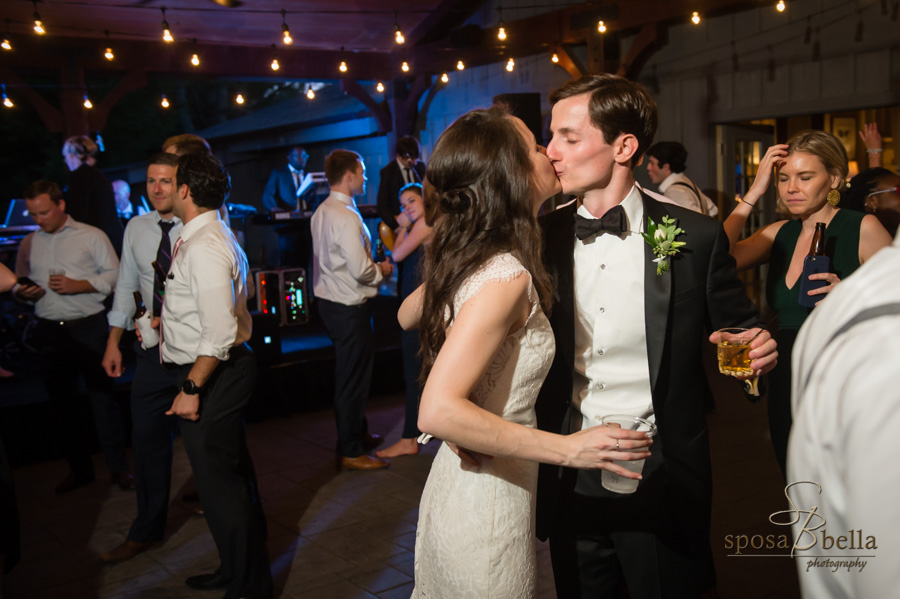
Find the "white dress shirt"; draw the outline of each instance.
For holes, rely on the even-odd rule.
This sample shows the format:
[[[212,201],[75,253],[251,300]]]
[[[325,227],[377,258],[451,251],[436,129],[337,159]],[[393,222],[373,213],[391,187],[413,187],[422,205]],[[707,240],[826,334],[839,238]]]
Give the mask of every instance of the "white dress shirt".
[[[173,260],[166,286],[161,325],[161,354],[163,361],[182,365],[194,363],[198,356],[211,356],[223,361],[228,359],[231,348],[249,340],[251,335],[251,317],[247,308],[247,289],[248,261],[230,229],[220,220],[218,211],[208,211],[196,217],[183,226],[180,237],[173,248]]]
[[[23,241],[19,248],[16,265],[16,275],[28,277],[46,290],[45,295],[35,303],[35,313],[39,318],[64,321],[82,318],[96,314],[104,310],[103,300],[112,292],[116,282],[119,264],[115,251],[105,233],[99,229],[77,221],[69,216],[63,226],[55,233],[51,234],[39,229],[29,234]],[[87,280],[97,292],[66,295],[58,294],[49,288],[50,269],[64,270],[66,277],[75,280]]]
[[[817,505],[816,515],[805,528],[825,523],[813,532],[816,545],[795,552],[798,577],[804,599],[890,597],[900,586],[900,503],[898,499],[897,457],[900,453],[900,395],[893,358],[900,354],[900,316],[895,314],[862,321],[828,343],[832,337],[844,324],[871,307],[900,302],[900,281],[896,275],[900,264],[900,240],[895,239],[893,245],[881,250],[827,295],[802,326],[792,352],[793,375],[792,396],[793,425],[788,450],[788,482],[811,481],[821,485],[797,484],[788,491],[798,510],[804,510],[792,530],[796,539],[810,509]],[[828,561],[856,562],[855,567],[828,567]],[[806,546],[814,540],[809,533],[803,533],[798,545]],[[793,511],[780,517],[783,522],[798,517]],[[877,548],[867,547],[869,536],[875,537]],[[855,548],[849,548],[849,533],[855,537]],[[833,539],[830,545],[822,538],[825,533]],[[847,537],[838,548],[836,539]]]
[[[313,277],[314,292],[317,297],[346,305],[359,305],[376,295],[378,287],[383,278],[380,268],[374,263],[371,253],[371,238],[353,198],[342,193],[332,191],[326,200],[318,208],[311,218],[311,229],[315,259]]]
[[[152,307],[153,301],[154,269],[151,265],[156,259],[157,252],[162,233],[159,223],[162,219],[157,211],[131,218],[125,229],[122,254],[112,308],[107,317],[110,325],[129,330],[134,329],[133,314],[135,309],[133,301],[133,291],[140,291],[145,306],[149,311]],[[181,220],[174,216],[170,222],[175,223],[168,235],[173,249],[182,229]]]
[[[718,209],[714,202],[709,198],[686,176],[682,173],[672,173],[663,180],[659,187],[661,191],[671,202],[693,211],[713,217],[718,216]]]
[[[643,200],[637,188],[633,187],[621,204],[626,214],[629,232],[620,237],[605,233],[574,242],[575,357],[574,364],[573,405],[584,416],[580,424],[573,418],[572,430],[598,425],[602,416],[613,414],[642,415],[651,409],[652,402],[645,328],[644,305],[645,242],[640,235],[643,221]],[[582,204],[576,212],[586,218],[594,218]]]

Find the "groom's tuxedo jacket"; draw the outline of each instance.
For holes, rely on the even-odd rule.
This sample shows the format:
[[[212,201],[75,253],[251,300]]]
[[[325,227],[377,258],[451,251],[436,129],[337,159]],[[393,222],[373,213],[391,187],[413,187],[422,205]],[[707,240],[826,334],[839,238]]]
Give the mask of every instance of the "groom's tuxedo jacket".
[[[647,216],[660,224],[665,214],[675,219],[684,232],[677,239],[686,243],[678,255],[670,259],[670,271],[657,275],[652,248],[645,243],[644,300],[649,377],[658,432],[637,493],[625,496],[607,491],[600,486],[601,470],[584,471],[578,476],[577,493],[594,499],[608,526],[628,526],[640,521],[642,530],[652,531],[693,552],[708,546],[711,503],[711,475],[705,407],[709,392],[701,360],[701,346],[708,342],[708,332],[724,327],[759,326],[757,309],[747,297],[737,274],[725,232],[719,221],[670,204],[662,204],[643,193],[644,222],[629,225],[646,231]],[[573,388],[575,307],[573,284],[573,249],[576,242],[574,220],[575,202],[542,217],[545,263],[554,283],[554,303],[550,319],[556,340],[556,356],[536,402],[539,429],[567,434]],[[560,494],[575,486],[575,471],[542,464],[539,478],[537,532],[542,540],[551,534],[560,508]]]

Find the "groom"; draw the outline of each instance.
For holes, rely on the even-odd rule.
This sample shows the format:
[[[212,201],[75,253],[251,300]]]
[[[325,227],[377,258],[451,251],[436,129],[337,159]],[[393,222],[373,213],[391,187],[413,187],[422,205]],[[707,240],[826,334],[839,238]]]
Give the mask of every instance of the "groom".
[[[701,345],[707,342],[703,330],[758,325],[758,315],[736,275],[724,230],[717,220],[648,197],[634,185],[633,170],[652,141],[657,125],[657,105],[644,87],[612,75],[594,75],[571,81],[552,93],[552,139],[546,151],[566,192],[580,199],[542,217],[546,263],[557,288],[551,320],[558,350],[537,401],[538,428],[566,434],[596,424],[606,414],[650,415],[659,429],[636,494],[611,493],[601,486],[601,471],[578,471],[541,464],[538,495],[537,534],[549,539],[558,597],[620,597],[624,586],[633,599],[652,597],[697,597],[715,584],[709,540],[711,501],[711,472],[704,404],[709,393],[701,362]],[[639,232],[646,230],[648,218],[661,225],[664,217],[674,218],[683,231],[675,239],[686,244],[662,266]],[[776,363],[775,343],[765,331],[752,342],[755,374],[767,373]]]

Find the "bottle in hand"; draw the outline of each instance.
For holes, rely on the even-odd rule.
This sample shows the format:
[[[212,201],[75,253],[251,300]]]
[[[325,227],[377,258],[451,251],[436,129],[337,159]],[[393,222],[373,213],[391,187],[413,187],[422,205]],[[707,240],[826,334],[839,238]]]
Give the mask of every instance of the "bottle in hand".
[[[375,242],[375,263],[386,261],[384,245],[379,237]]]
[[[812,308],[819,301],[823,299],[821,295],[809,296],[808,292],[825,286],[828,281],[820,280],[810,280],[809,275],[829,272],[830,266],[830,260],[825,254],[825,223],[817,222],[809,253],[804,260],[803,270],[800,279],[799,298],[798,302],[800,306]]]

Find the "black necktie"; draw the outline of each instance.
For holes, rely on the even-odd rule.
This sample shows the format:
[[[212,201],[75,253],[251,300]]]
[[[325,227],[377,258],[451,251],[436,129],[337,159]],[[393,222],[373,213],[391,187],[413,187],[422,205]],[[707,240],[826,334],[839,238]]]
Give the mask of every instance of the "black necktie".
[[[415,180],[413,177],[412,172],[410,168],[406,168],[404,169],[405,173],[406,184],[410,184],[415,182]]]
[[[175,223],[161,220],[159,223],[162,233],[157,252],[154,274],[153,297],[153,316],[160,316],[163,302],[165,280],[172,262],[171,249],[171,245],[169,234]]]
[[[583,240],[593,235],[606,232],[611,233],[618,236],[627,231],[627,220],[625,212],[621,205],[618,205],[608,211],[600,219],[594,219],[586,218],[576,213],[574,217],[576,224],[575,232],[578,239]]]

